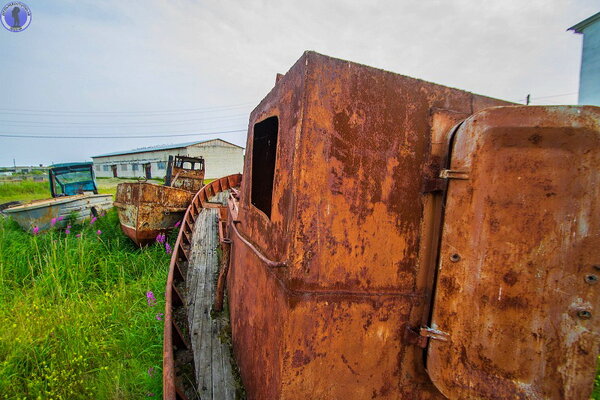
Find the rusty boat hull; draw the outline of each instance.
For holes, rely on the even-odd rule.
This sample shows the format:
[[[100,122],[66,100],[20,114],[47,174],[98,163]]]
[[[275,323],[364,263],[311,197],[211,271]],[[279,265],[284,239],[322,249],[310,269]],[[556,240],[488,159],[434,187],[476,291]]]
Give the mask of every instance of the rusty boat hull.
[[[306,52],[250,114],[243,181],[229,202],[227,222],[218,221],[228,255],[218,282],[226,287],[234,356],[248,399],[402,399],[421,400],[588,399],[592,391],[600,348],[599,288],[600,265],[600,106],[521,106],[310,52]],[[172,256],[166,290],[163,375],[164,400],[187,399],[184,350],[194,347],[185,325],[186,279],[196,218],[215,188],[202,188],[186,212]],[[215,309],[224,301],[215,293]],[[211,368],[209,358],[200,368]]]
[[[157,235],[171,230],[182,218],[193,197],[193,193],[186,190],[144,182],[124,183],[118,185],[114,204],[118,211],[121,228],[125,235],[139,246],[144,246],[154,241]]]
[[[597,172],[600,167],[600,107],[517,107],[504,102],[308,52],[283,76],[250,116],[246,157],[237,216],[231,218],[231,252],[227,286],[234,352],[249,399],[509,399],[587,399],[591,393],[600,346],[598,274],[595,269],[600,262],[600,198]]]

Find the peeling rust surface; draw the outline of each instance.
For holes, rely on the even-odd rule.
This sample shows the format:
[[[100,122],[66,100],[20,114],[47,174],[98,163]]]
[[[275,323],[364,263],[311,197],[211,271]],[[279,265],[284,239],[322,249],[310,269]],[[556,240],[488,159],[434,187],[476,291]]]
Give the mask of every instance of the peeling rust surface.
[[[428,377],[423,364],[423,349],[405,338],[406,327],[419,327],[427,314],[434,264],[422,254],[424,236],[433,241],[434,235],[422,235],[428,200],[436,190],[437,179],[452,125],[479,110],[507,103],[307,51],[251,114],[240,202],[229,205],[238,212],[236,227],[241,235],[232,235],[231,263],[227,278],[234,351],[250,399],[351,399],[443,399]],[[253,175],[261,172],[252,170],[253,125],[273,116],[278,116],[278,141],[271,218],[253,206],[250,198]],[[288,265],[275,269],[265,259]]]
[[[114,204],[118,210],[119,218],[123,232],[134,241],[137,245],[142,246],[154,241],[157,235],[170,229],[182,218],[194,194],[186,190],[144,182],[136,183],[122,183],[118,185]]]
[[[457,132],[451,158],[451,170],[470,171],[468,180],[450,180],[447,198],[432,326],[449,334],[450,341],[430,341],[427,368],[436,386],[450,399],[589,399],[592,390],[600,341],[600,287],[594,285],[600,272],[594,268],[600,261],[600,107],[522,107],[489,108],[468,119]]]

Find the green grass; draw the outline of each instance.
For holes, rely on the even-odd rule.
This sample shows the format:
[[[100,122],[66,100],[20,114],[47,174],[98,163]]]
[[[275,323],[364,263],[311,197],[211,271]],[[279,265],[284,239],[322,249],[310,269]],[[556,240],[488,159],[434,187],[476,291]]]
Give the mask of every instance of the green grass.
[[[33,200],[46,199],[51,197],[50,190],[48,182],[18,181],[0,181],[0,204],[13,201],[29,202]],[[127,178],[97,178],[96,181],[99,193],[106,194],[116,195],[116,188],[119,183],[130,182],[137,182],[137,179]],[[160,185],[164,184],[164,180],[160,179],[152,179],[148,181]],[[209,183],[215,179],[206,179],[205,184]]]
[[[600,357],[598,357],[597,369],[593,392],[591,398],[591,399],[596,400],[600,400]]]
[[[51,197],[49,182],[17,181],[4,181],[0,183],[0,204],[13,201],[29,202],[33,200],[46,199]],[[137,179],[107,178],[97,179],[98,192],[104,194],[112,194],[114,198],[116,192],[116,188],[119,183],[128,182],[137,182]],[[151,182],[162,184],[162,181],[152,180]]]
[[[49,182],[22,181],[18,182],[11,182],[5,181],[0,183],[0,204],[12,201],[28,201],[38,199],[48,198],[51,197],[50,193]]]
[[[57,230],[34,236],[23,231],[12,220],[0,218],[0,331],[0,399],[136,399],[161,397],[162,337],[162,321],[157,320],[157,314],[164,312],[164,290],[169,261],[169,256],[159,244],[139,250],[119,231],[117,213],[113,210],[92,225],[73,226],[69,235]],[[149,307],[146,297],[148,291],[154,292],[158,304]]]

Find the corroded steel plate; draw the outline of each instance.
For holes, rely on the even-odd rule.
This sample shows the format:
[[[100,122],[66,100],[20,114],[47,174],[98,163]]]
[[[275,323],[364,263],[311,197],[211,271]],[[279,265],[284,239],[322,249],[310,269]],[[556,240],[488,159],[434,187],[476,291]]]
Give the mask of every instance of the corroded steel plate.
[[[600,107],[499,107],[483,111],[468,119],[457,132],[451,157],[450,180],[447,198],[432,325],[438,331],[438,339],[429,341],[427,369],[435,385],[448,399],[588,399],[592,388],[599,349],[600,303],[598,279],[600,270]]]
[[[420,262],[424,222],[424,189],[435,163],[430,154],[445,143],[446,128],[480,110],[504,102],[353,63],[307,52],[280,80],[251,114],[237,221],[230,225],[233,240],[227,286],[235,356],[249,399],[399,399],[422,400],[443,399],[423,368],[423,349],[404,338],[406,328],[419,326],[428,304],[427,278],[435,263]],[[277,118],[275,176],[254,160],[255,155],[273,154],[254,150],[266,147],[263,135]],[[256,195],[272,185],[270,207],[257,206]]]

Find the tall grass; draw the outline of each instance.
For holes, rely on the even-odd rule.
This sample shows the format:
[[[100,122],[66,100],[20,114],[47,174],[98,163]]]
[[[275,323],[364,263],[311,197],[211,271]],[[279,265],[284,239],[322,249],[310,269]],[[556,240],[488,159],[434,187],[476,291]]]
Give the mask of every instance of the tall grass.
[[[119,231],[117,214],[113,210],[92,225],[88,222],[81,226],[73,226],[69,234],[57,230],[34,236],[22,231],[14,222],[0,217],[0,339],[0,399],[136,399],[161,396],[162,336],[162,313],[164,309],[164,289],[169,257],[159,244],[138,250]],[[148,305],[146,294],[150,290],[158,301]]]
[[[0,182],[0,203],[19,200],[31,200],[39,198],[46,198],[50,197],[49,182],[19,181],[21,182]]]

